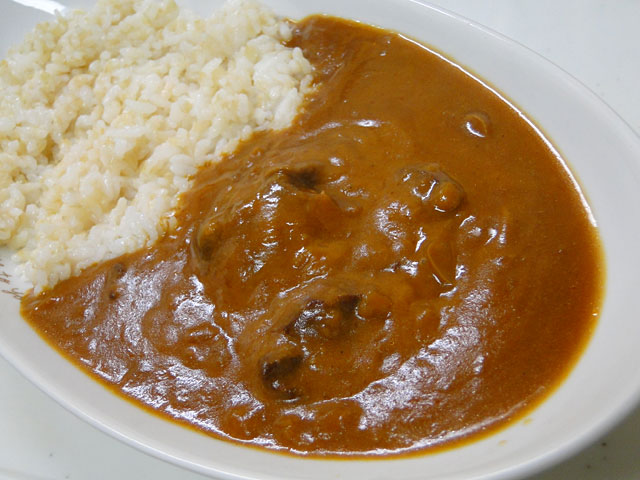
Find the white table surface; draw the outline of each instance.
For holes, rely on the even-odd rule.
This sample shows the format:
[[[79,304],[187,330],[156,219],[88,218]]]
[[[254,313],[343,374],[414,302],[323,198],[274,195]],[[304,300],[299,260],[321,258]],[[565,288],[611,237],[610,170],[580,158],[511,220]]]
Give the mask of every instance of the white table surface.
[[[640,0],[438,0],[434,3],[502,33],[546,57],[580,80],[614,109],[640,135]],[[178,479],[195,480],[206,478],[150,457],[119,442],[81,421],[58,405],[23,378],[7,362],[0,358],[0,479],[23,480],[99,480],[104,479],[137,480],[150,478],[160,480]],[[640,480],[640,407],[612,431],[581,452],[557,466],[530,479],[547,480]],[[7,16],[17,9],[30,8],[16,5],[12,0],[0,0],[0,13]]]

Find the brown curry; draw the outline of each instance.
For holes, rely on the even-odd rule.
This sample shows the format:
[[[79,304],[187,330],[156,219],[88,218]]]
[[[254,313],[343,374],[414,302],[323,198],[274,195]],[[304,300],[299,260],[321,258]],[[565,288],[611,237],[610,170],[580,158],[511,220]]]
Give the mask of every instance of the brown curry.
[[[442,445],[499,427],[534,406],[565,376],[590,334],[599,305],[600,261],[598,238],[574,182],[543,138],[513,108],[465,72],[421,46],[392,33],[331,18],[313,17],[299,23],[291,45],[300,46],[315,66],[317,90],[289,130],[256,135],[225,160],[198,172],[193,189],[181,198],[177,228],[152,247],[94,267],[40,295],[24,298],[23,314],[52,344],[103,381],[141,404],[216,435],[259,446],[313,454],[395,453]]]

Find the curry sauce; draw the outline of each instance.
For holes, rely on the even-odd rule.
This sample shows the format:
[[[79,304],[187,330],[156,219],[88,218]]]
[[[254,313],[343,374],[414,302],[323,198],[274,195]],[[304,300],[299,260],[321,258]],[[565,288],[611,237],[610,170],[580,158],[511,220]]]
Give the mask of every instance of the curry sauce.
[[[229,157],[198,172],[192,189],[179,200],[178,227],[151,247],[93,267],[43,293],[23,299],[23,314],[42,335],[72,360],[137,403],[215,435],[258,446],[308,454],[357,455],[399,453],[447,444],[504,426],[541,401],[568,372],[588,338],[598,313],[601,263],[597,233],[574,181],[548,144],[520,113],[466,72],[426,48],[392,33],[328,17],[310,17],[297,25],[291,46],[299,46],[315,67],[315,90],[290,129],[256,134]]]

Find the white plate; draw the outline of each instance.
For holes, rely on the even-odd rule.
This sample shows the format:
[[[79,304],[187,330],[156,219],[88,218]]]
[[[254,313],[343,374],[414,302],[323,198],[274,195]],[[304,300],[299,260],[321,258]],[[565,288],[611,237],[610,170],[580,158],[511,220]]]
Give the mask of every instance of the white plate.
[[[112,434],[158,456],[202,472],[229,478],[436,478],[440,479],[505,478],[530,474],[584,446],[629,411],[640,395],[640,354],[635,346],[640,336],[640,323],[633,321],[640,308],[640,298],[635,292],[640,259],[635,249],[640,239],[638,226],[627,220],[640,204],[640,141],[606,106],[567,75],[534,54],[505,39],[462,20],[409,0],[359,0],[321,2],[275,0],[268,2],[280,12],[296,18],[319,9],[395,29],[431,45],[470,68],[516,103],[541,126],[571,165],[587,193],[605,243],[608,272],[606,300],[601,322],[582,360],[561,388],[530,416],[530,423],[519,423],[487,439],[456,450],[404,460],[331,462],[300,459],[244,448],[211,439],[151,416],[109,393],[52,351],[19,318],[16,300],[0,293],[3,328],[0,332],[0,350],[24,374],[74,412]],[[203,12],[206,2],[192,1],[187,3]]]

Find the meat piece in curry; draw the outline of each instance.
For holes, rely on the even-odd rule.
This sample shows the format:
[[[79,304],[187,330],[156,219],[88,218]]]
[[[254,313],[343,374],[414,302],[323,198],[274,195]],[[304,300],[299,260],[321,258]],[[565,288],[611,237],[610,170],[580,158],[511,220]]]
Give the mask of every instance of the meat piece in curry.
[[[425,48],[392,33],[332,18],[312,17],[299,23],[290,44],[301,47],[316,70],[316,91],[289,130],[257,134],[225,160],[200,171],[177,211],[178,227],[152,247],[94,267],[41,295],[24,299],[24,315],[55,346],[106,383],[141,404],[218,436],[255,445],[307,454],[352,455],[407,452],[454,443],[498,428],[535,406],[566,375],[589,336],[599,305],[601,257],[596,233],[575,184],[544,138],[511,106],[464,71]]]

